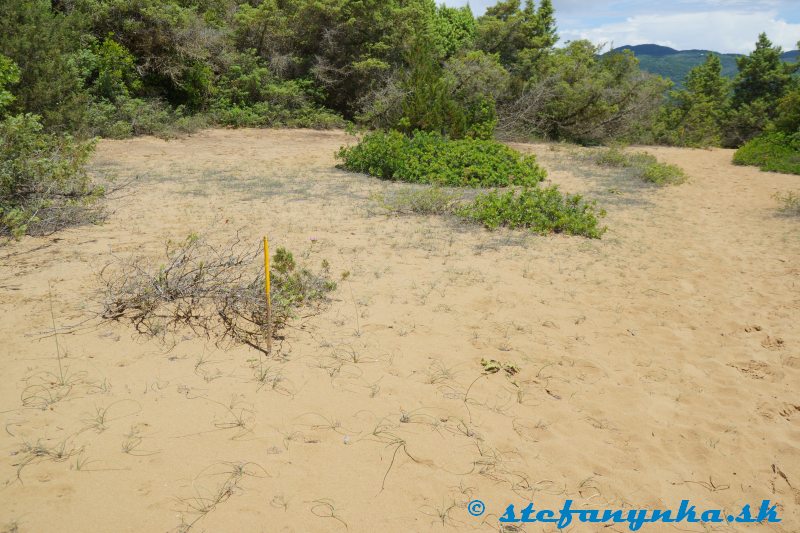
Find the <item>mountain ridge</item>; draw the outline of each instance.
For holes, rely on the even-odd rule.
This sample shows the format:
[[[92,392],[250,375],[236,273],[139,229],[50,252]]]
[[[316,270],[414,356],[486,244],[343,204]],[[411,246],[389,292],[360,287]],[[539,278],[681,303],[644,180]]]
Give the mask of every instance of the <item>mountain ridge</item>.
[[[691,69],[705,61],[707,54],[712,53],[719,56],[722,64],[722,74],[727,77],[732,78],[739,72],[735,60],[745,54],[725,53],[709,50],[696,49],[686,50],[679,50],[666,46],[649,43],[637,45],[626,45],[614,48],[608,54],[629,50],[639,59],[640,65],[643,70],[671,79],[677,87],[681,87],[686,76]],[[797,61],[800,56],[800,51],[796,50],[782,52],[781,58],[787,62]]]

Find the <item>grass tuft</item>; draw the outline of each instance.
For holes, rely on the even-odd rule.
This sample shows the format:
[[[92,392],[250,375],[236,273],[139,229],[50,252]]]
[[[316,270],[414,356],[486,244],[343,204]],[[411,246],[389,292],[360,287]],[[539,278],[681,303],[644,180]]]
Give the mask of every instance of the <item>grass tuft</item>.
[[[616,147],[597,150],[590,157],[595,164],[605,167],[632,169],[635,176],[642,180],[659,186],[676,185],[683,183],[689,178],[679,166],[659,162],[652,154],[640,152],[634,153],[626,153]]]
[[[800,193],[790,191],[786,193],[776,193],[773,198],[780,202],[781,206],[779,209],[783,214],[793,216],[800,216]]]

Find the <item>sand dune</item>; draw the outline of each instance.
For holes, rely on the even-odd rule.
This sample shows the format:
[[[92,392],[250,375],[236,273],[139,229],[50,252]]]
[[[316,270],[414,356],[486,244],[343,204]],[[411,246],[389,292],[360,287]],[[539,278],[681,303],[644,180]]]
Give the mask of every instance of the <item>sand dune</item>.
[[[333,152],[350,138],[341,132],[210,130],[176,142],[147,138],[101,142],[93,164],[95,172],[139,177],[126,196],[111,202],[112,215],[104,225],[74,229],[0,248],[0,376],[0,531],[179,531],[190,523],[193,531],[498,531],[498,516],[509,502],[558,509],[567,497],[586,508],[675,508],[683,498],[701,507],[733,511],[768,498],[778,503],[782,524],[648,526],[644,531],[800,531],[800,229],[797,220],[778,215],[772,193],[798,188],[798,177],[732,166],[728,150],[648,149],[662,160],[682,166],[691,178],[685,185],[658,190],[576,161],[567,146],[514,145],[537,154],[553,181],[569,192],[583,192],[606,208],[608,231],[602,240],[483,230],[434,217],[388,217],[371,212],[369,195],[395,185],[334,169]],[[98,270],[115,257],[159,256],[165,241],[198,232],[219,243],[237,232],[256,247],[263,233],[310,264],[328,259],[334,273],[350,272],[325,311],[292,327],[265,380],[257,381],[248,349],[219,350],[206,340],[187,335],[172,347],[141,338],[128,325],[87,322],[97,309]],[[515,363],[521,371],[515,376],[482,373],[481,358]],[[480,519],[468,515],[466,503],[482,499],[488,510]],[[52,321],[60,327],[83,325],[54,337]],[[570,531],[601,531],[578,523]],[[526,531],[556,531],[536,524]]]

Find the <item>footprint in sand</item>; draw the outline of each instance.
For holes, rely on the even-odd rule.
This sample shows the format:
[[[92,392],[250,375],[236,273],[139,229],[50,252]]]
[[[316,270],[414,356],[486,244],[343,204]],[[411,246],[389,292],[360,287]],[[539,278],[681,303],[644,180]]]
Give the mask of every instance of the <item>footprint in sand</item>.
[[[752,360],[744,362],[730,363],[728,366],[736,369],[748,378],[760,380],[769,378],[772,381],[778,380],[784,377],[782,373],[773,369],[769,364],[759,361]]]

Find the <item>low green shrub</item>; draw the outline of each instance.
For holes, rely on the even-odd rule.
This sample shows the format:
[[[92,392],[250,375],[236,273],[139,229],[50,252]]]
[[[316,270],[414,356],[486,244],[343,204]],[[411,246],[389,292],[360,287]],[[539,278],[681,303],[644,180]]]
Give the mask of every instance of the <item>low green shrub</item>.
[[[790,134],[776,132],[759,136],[749,141],[736,151],[733,158],[734,164],[756,166],[765,171],[800,174],[800,133]]]
[[[452,216],[468,222],[481,224],[488,229],[503,227],[514,229],[528,229],[538,233],[563,233],[599,239],[607,228],[600,226],[599,220],[606,214],[592,202],[586,201],[579,195],[562,194],[556,186],[544,188],[532,187],[519,190],[496,191],[480,194],[472,200],[466,199],[463,195],[434,186],[422,188],[407,188],[372,196],[382,213]]]
[[[29,114],[8,116],[0,122],[0,236],[20,237],[24,234],[47,234],[68,226],[97,221],[102,215],[102,210],[96,201],[105,194],[103,189],[93,184],[86,171],[86,164],[94,148],[94,141],[79,141],[67,135],[52,135],[44,132],[38,116]]]
[[[538,233],[564,233],[592,238],[600,238],[606,229],[600,226],[599,219],[605,215],[605,211],[597,209],[595,202],[586,201],[579,195],[564,194],[559,191],[557,186],[542,188],[525,188],[520,191],[495,191],[479,195],[472,203],[467,204],[459,210],[459,214],[465,218],[482,224],[491,230],[498,227],[519,228],[526,228]]]
[[[679,166],[659,162],[656,157],[651,154],[644,152],[627,153],[616,147],[597,150],[590,156],[594,163],[604,167],[632,169],[635,176],[647,182],[661,186],[682,184],[689,178]]]
[[[343,161],[340,167],[350,171],[361,172],[383,179],[448,186],[491,187],[516,185],[531,186],[541,182],[546,176],[546,171],[537,165],[535,157],[531,155],[523,155],[496,141],[472,139],[451,140],[437,133],[415,131],[411,138],[395,131],[385,132],[378,131],[366,134],[357,146],[343,147],[336,156]]]
[[[658,162],[657,161],[646,166],[641,173],[640,176],[644,181],[661,186],[672,185],[677,185],[685,182],[688,178],[684,171],[679,166]]]

